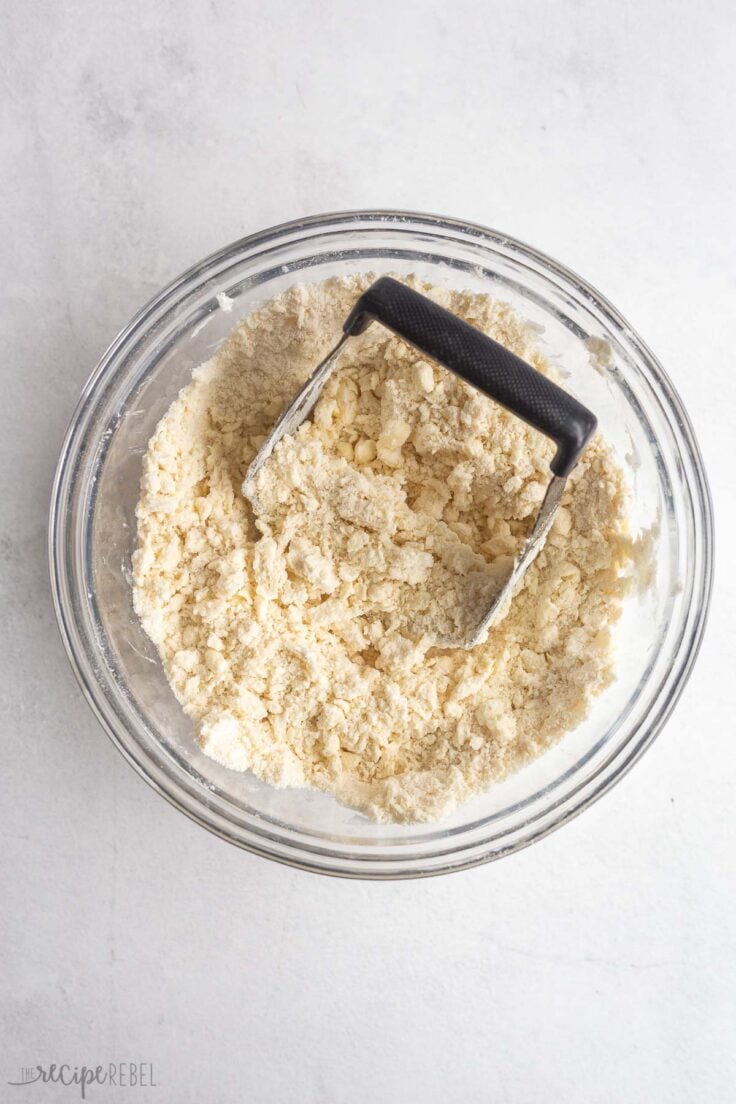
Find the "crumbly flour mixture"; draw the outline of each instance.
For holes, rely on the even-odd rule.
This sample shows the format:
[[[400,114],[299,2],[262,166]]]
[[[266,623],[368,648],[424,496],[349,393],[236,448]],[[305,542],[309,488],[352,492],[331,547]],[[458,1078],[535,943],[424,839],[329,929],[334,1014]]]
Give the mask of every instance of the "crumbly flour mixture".
[[[293,288],[240,323],[213,359],[201,366],[158,425],[145,458],[134,561],[135,607],[206,753],[234,770],[250,770],[276,786],[315,786],[380,821],[433,821],[542,752],[585,717],[590,700],[612,680],[609,628],[619,614],[633,545],[627,536],[623,476],[600,437],[593,439],[572,476],[555,525],[503,621],[472,651],[435,645],[465,631],[526,536],[547,484],[553,446],[541,435],[376,324],[347,347],[309,422],[279,445],[257,479],[258,517],[240,492],[246,468],[278,414],[335,341],[345,317],[371,278],[359,276]],[[548,370],[530,331],[507,305],[479,294],[451,292],[414,284],[542,370]]]

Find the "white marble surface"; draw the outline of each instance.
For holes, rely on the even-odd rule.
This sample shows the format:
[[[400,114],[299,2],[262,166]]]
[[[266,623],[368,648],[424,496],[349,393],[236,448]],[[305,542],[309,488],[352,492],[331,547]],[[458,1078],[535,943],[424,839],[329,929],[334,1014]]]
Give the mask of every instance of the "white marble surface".
[[[736,609],[728,556],[736,541],[733,483],[736,395],[732,354],[736,231],[734,126],[736,20],[730,0],[593,3],[565,0],[333,3],[238,0],[133,0],[125,4],[9,0],[2,6],[1,296],[2,766],[1,1086],[33,1062],[152,1061],[159,1089],[91,1091],[93,1100],[280,1104],[505,1102],[732,1101],[734,1090],[734,860],[733,627]],[[152,292],[198,258],[237,236],[301,214],[363,206],[400,206],[457,215],[505,230],[560,258],[604,290],[658,352],[679,388],[699,432],[716,500],[721,565],[709,630],[693,677],[666,731],[628,778],[592,810],[541,844],[493,866],[430,882],[377,885],[332,881],[282,868],[224,845],[172,809],[132,773],[104,736],[78,692],[56,632],[47,579],[45,536],[49,488],[62,434],[84,380],[110,338]],[[0,1088],[7,1101],[72,1101],[75,1089]]]

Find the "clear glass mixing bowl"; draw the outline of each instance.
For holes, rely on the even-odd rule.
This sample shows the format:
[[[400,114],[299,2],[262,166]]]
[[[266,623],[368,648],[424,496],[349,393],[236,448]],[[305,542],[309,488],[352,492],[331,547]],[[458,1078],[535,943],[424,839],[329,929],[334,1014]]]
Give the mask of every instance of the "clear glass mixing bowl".
[[[660,364],[618,312],[583,280],[538,251],[491,230],[441,217],[381,211],[320,216],[286,224],[234,243],[189,270],[146,305],[110,346],[84,389],[63,446],[53,490],[50,531],[52,585],[61,633],[80,685],[107,733],[141,775],[179,809],[223,838],[259,854],[313,871],[350,876],[388,878],[439,874],[498,858],[537,840],[584,809],[619,779],[656,736],[674,705],[695,659],[705,623],[712,573],[712,521],[710,500],[700,455],[686,412]],[[202,755],[190,725],[169,688],[157,655],[132,610],[130,566],[142,456],[157,422],[200,361],[206,360],[238,319],[291,283],[368,270],[380,274],[417,272],[436,283],[482,290],[508,301],[539,330],[544,351],[557,363],[570,389],[598,414],[600,427],[631,479],[635,529],[656,525],[656,578],[642,598],[631,597],[618,628],[617,680],[596,702],[588,720],[539,760],[460,809],[440,825],[380,826],[318,792],[273,789],[250,775],[231,772]]]

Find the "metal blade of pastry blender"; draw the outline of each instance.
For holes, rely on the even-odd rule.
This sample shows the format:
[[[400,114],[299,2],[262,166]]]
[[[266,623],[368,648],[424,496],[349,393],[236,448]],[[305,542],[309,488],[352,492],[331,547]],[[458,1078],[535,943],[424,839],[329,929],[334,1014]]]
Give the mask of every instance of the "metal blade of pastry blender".
[[[566,477],[554,476],[548,486],[530,534],[513,563],[512,569],[503,585],[492,601],[490,608],[486,611],[468,638],[460,644],[453,642],[457,646],[471,649],[482,640],[493,623],[504,615],[507,601],[511,600],[525,573],[544,544],[557,512],[567,481]],[[451,646],[450,642],[443,641],[444,646]]]
[[[283,435],[294,433],[311,411],[331,373],[347,337],[361,333],[375,320],[555,441],[557,450],[551,464],[552,477],[530,534],[505,581],[478,622],[462,640],[437,639],[437,645],[471,648],[482,639],[490,625],[505,612],[507,603],[545,541],[559,505],[568,476],[596,428],[596,417],[572,396],[505,347],[413,289],[389,277],[382,277],[362,294],[343,326],[343,337],[312,374],[277,421],[246,473],[242,491],[257,510],[252,484],[255,477]]]
[[[287,435],[293,435],[309,415],[316,403],[335,366],[338,357],[349,336],[345,334],[331,351],[317,367],[276,421],[271,431],[248,468],[242,487],[242,492],[257,512],[258,504],[253,491],[253,483],[257,474],[272,454],[273,450],[282,438]]]

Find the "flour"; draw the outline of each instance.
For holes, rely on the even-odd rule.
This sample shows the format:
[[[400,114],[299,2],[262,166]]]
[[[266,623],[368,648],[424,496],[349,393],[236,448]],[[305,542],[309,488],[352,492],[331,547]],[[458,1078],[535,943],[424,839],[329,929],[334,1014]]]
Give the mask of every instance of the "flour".
[[[472,651],[434,646],[437,637],[462,635],[505,573],[529,530],[547,484],[553,447],[544,437],[376,324],[347,347],[309,422],[281,442],[257,478],[257,518],[239,489],[247,467],[279,413],[332,344],[355,300],[370,282],[368,276],[293,288],[240,323],[215,357],[199,369],[157,427],[145,457],[134,559],[135,607],[206,753],[234,770],[250,770],[276,786],[316,786],[377,820],[433,821],[545,750],[585,717],[590,702],[612,679],[610,627],[620,613],[631,558],[622,475],[600,437],[594,439],[574,471],[548,541],[529,570],[506,618]],[[533,335],[507,305],[482,296],[416,286],[545,372]]]

